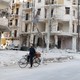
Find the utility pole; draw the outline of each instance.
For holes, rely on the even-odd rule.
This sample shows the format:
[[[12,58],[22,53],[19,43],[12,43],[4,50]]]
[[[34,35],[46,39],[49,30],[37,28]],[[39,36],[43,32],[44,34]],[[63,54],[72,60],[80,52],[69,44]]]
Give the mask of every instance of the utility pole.
[[[35,0],[32,0],[32,17],[31,15],[32,19],[32,23],[30,24],[33,26],[30,26],[30,40],[29,47],[31,42],[33,45],[33,40],[34,34],[33,36],[32,32],[34,25],[34,21],[35,9]]]
[[[51,0],[50,0],[49,5],[49,9],[48,20],[48,24],[49,24],[47,28],[47,54],[49,52],[49,48],[50,38],[50,33],[51,21]]]
[[[77,51],[79,51],[79,35],[80,29],[79,31],[80,27],[79,22],[80,15],[79,14],[79,10],[80,0],[78,0],[78,25],[77,25],[78,37],[77,47]]]

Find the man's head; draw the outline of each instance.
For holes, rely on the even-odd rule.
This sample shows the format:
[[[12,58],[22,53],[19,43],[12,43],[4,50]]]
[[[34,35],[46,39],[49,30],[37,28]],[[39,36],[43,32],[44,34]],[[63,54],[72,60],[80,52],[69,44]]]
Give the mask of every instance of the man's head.
[[[34,44],[30,43],[30,47],[33,47],[33,45]]]

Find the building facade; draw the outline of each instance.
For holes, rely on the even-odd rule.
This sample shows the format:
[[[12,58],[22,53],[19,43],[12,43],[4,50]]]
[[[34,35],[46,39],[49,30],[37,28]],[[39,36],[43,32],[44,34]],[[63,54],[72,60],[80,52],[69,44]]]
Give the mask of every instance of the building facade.
[[[25,45],[25,46],[29,47],[30,43],[33,43],[34,45],[35,46],[46,47],[47,50],[49,50],[49,48],[54,48],[55,46],[60,49],[71,49],[75,51],[77,50],[77,45],[80,45],[80,44],[77,44],[78,33],[77,32],[77,26],[78,22],[77,17],[78,10],[77,8],[78,0],[24,0],[21,2],[18,0],[12,0],[10,3],[10,11],[9,9],[10,14],[9,25],[12,31],[11,32],[10,36],[8,37],[9,39],[11,38],[15,45],[18,44],[21,46]]]
[[[4,36],[3,32],[9,32],[10,30],[8,26],[8,11],[7,13],[8,9],[8,3],[4,1],[0,1],[0,46],[3,45],[7,44],[6,43],[6,40]]]

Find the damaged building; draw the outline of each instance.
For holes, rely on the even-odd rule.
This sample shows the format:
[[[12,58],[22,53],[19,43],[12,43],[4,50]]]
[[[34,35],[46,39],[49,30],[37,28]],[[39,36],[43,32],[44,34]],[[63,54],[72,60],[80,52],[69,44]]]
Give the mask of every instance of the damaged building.
[[[10,16],[9,25],[12,31],[11,32],[9,37],[12,38],[10,37],[14,38],[12,39],[15,45],[18,44],[21,46],[26,45],[24,46],[29,47],[30,43],[33,43],[35,47],[39,46],[41,47],[45,47],[48,51],[50,47],[51,48],[52,48],[56,47],[60,49],[71,49],[75,51],[77,50],[77,40],[78,36],[77,29],[78,22],[77,15],[78,11],[77,8],[78,0],[23,0],[21,3],[20,0],[12,0],[10,3],[10,11],[9,11],[11,15]],[[79,43],[78,45],[80,45]]]

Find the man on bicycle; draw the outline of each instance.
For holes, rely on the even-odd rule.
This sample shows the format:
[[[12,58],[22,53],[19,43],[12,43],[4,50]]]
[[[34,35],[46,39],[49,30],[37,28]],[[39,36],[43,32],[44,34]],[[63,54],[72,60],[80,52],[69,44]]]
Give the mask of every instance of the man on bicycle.
[[[36,53],[35,48],[34,50],[33,44],[30,44],[29,52],[30,62],[30,69],[33,65],[33,59]]]

